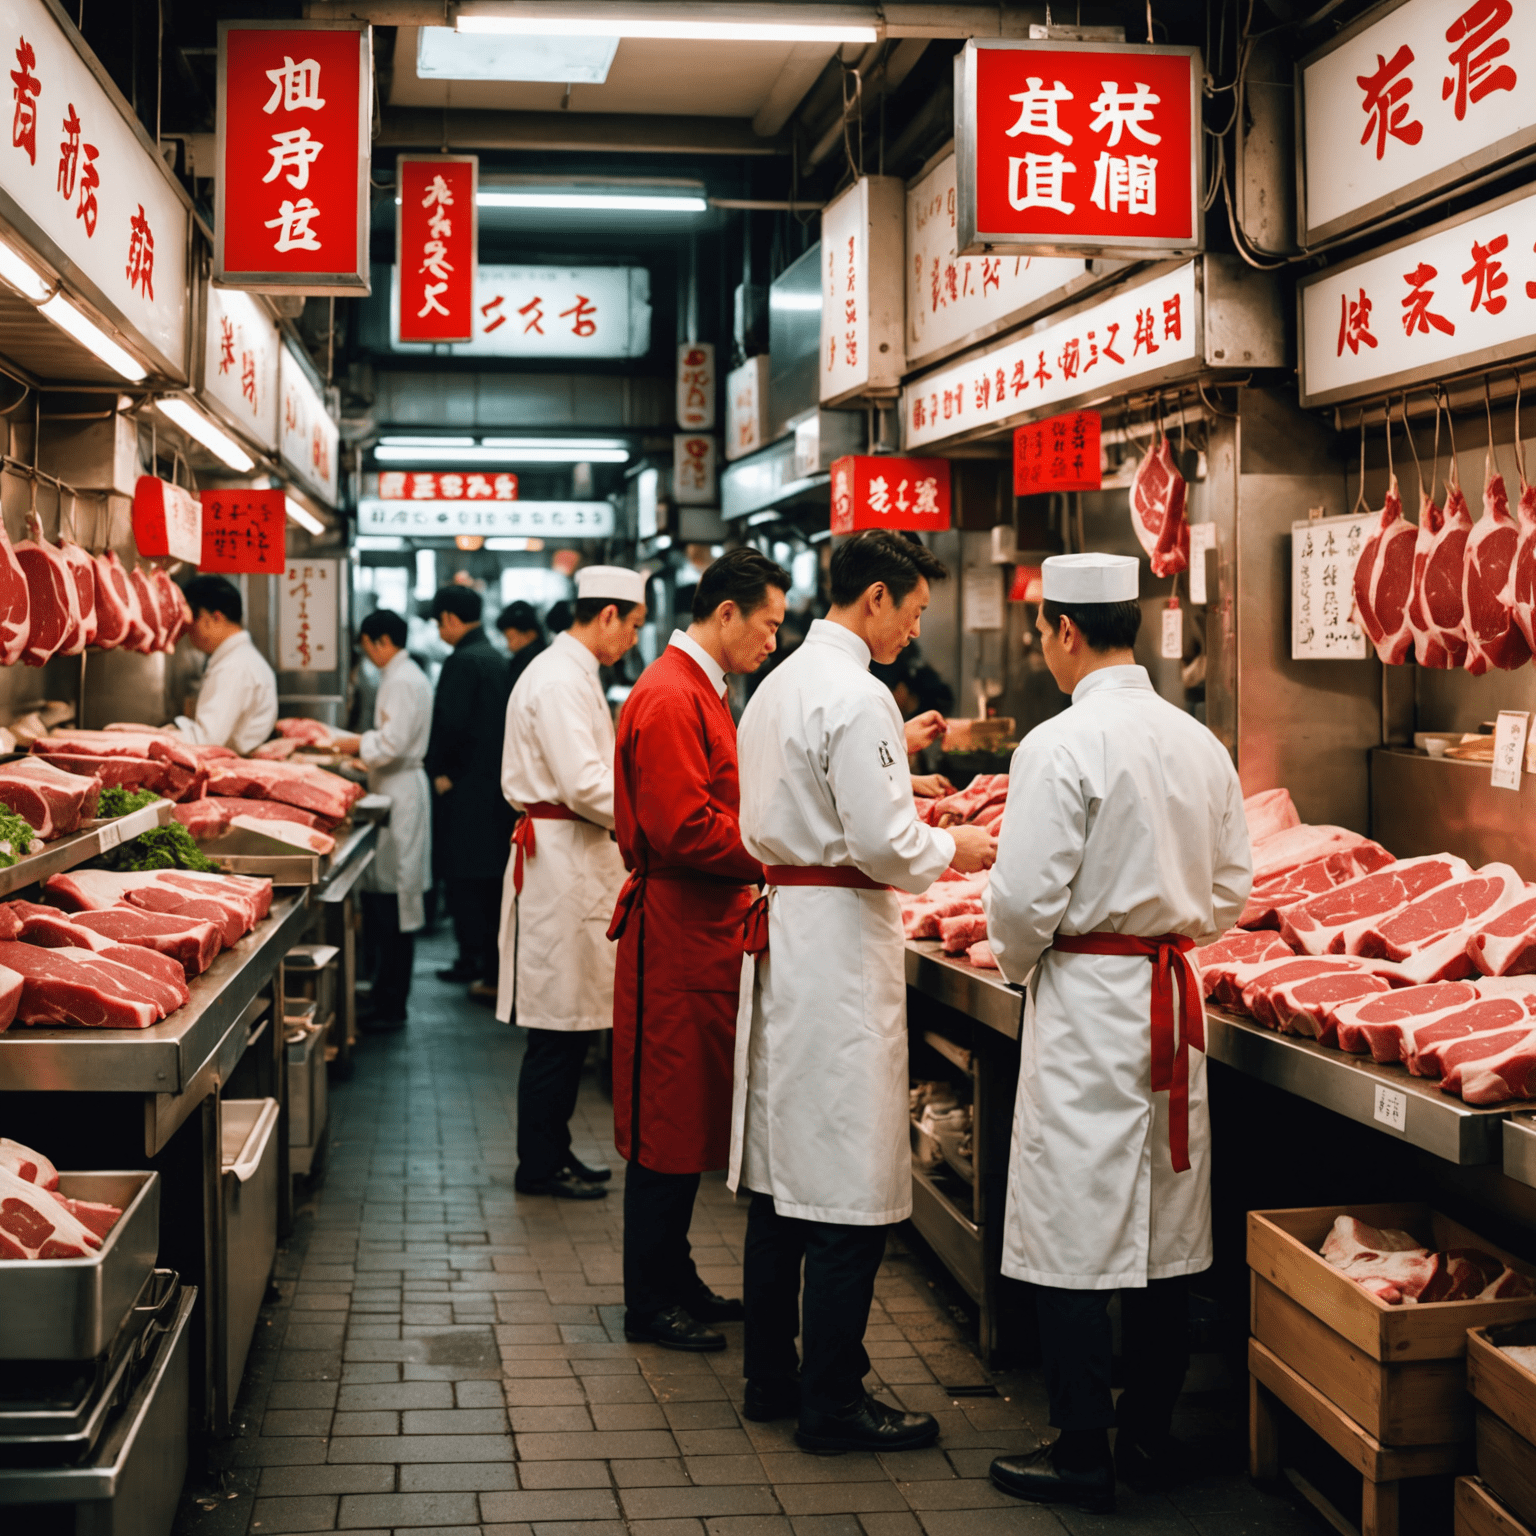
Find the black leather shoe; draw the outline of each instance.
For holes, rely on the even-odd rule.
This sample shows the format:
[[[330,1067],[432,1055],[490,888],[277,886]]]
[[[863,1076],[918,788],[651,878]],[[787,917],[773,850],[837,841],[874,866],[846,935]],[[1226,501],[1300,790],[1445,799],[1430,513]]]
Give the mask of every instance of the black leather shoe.
[[[725,1349],[727,1341],[724,1336],[708,1329],[681,1306],[673,1306],[645,1316],[625,1312],[625,1336],[628,1341],[654,1343],[668,1349],[692,1352],[709,1352]]]
[[[716,1323],[740,1321],[744,1319],[744,1306],[739,1298],[725,1298],[705,1288],[688,1297],[683,1304],[688,1312],[697,1320],[704,1323]]]
[[[1166,1435],[1150,1449],[1128,1429],[1121,1427],[1117,1433],[1114,1459],[1116,1476],[1141,1492],[1162,1492],[1178,1487],[1197,1474],[1194,1459],[1184,1443]]]
[[[587,1183],[601,1183],[609,1181],[612,1175],[609,1167],[597,1168],[585,1164],[571,1154],[565,1166],[568,1171]]]
[[[867,1394],[851,1408],[835,1414],[801,1411],[795,1440],[803,1448],[818,1453],[837,1453],[849,1451],[897,1452],[925,1447],[937,1440],[939,1429],[938,1421],[928,1413],[909,1413],[889,1406]]]
[[[603,1187],[585,1182],[566,1170],[561,1170],[548,1179],[532,1182],[515,1179],[514,1186],[518,1193],[528,1195],[547,1195],[557,1198],[588,1201],[605,1198],[607,1193]]]
[[[799,1416],[801,1401],[801,1391],[798,1377],[775,1377],[746,1383],[742,1412],[745,1418],[754,1422],[769,1422],[780,1419]]]
[[[993,1484],[1010,1495],[1036,1503],[1071,1504],[1089,1513],[1112,1514],[1115,1507],[1115,1479],[1113,1467],[1103,1462],[1090,1471],[1076,1472],[1057,1467],[1052,1456],[1054,1442],[1024,1456],[996,1458],[991,1464],[990,1473]]]

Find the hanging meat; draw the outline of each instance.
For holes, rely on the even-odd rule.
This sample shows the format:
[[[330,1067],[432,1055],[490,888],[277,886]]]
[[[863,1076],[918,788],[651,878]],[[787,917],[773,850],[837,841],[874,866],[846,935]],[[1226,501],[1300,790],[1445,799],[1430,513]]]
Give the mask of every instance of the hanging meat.
[[[1513,671],[1532,659],[1532,648],[1516,622],[1514,604],[1507,600],[1520,534],[1519,526],[1510,514],[1504,478],[1496,470],[1490,450],[1484,496],[1484,514],[1467,541],[1463,580],[1463,590],[1468,646],[1464,666],[1473,675],[1485,674],[1490,668]]]
[[[1130,490],[1130,501],[1133,525],[1137,538],[1149,556],[1154,577],[1168,577],[1187,569],[1189,561],[1189,532],[1185,514],[1187,485],[1175,466],[1168,438],[1161,433],[1136,470]]]
[[[4,528],[0,522],[0,664],[13,665],[20,660],[30,635],[30,600],[27,580]]]
[[[23,541],[15,547],[15,553],[26,579],[29,593],[30,634],[20,659],[28,666],[41,666],[55,654],[76,655],[83,649],[79,596],[71,570],[57,548],[47,542],[38,528],[38,538]]]
[[[1517,462],[1520,478],[1520,494],[1517,513],[1518,537],[1516,553],[1509,584],[1503,596],[1528,646],[1536,653],[1536,488],[1527,481],[1519,424],[1519,398],[1517,394],[1515,438]]]
[[[113,568],[116,557],[107,553],[95,555],[92,561],[95,587],[94,596],[94,608],[97,628],[95,642],[98,649],[114,649],[123,644],[129,634],[130,618],[126,601],[116,585]],[[121,565],[116,569],[121,574]]]
[[[1418,530],[1403,517],[1398,481],[1393,474],[1379,520],[1361,552],[1354,574],[1353,588],[1356,616],[1383,663],[1404,664],[1413,649],[1414,638],[1407,613],[1412,590]]]
[[[78,596],[81,624],[80,649],[93,645],[96,640],[98,629],[95,588],[95,569],[92,557],[82,546],[70,540],[60,540],[59,553],[66,563],[75,584]]]
[[[1448,475],[1446,502],[1443,511],[1434,501],[1431,492],[1421,490],[1420,518],[1415,548],[1413,585],[1408,614],[1418,664],[1439,669],[1459,668],[1465,663],[1467,648],[1463,586],[1467,543],[1473,524],[1460,484],[1453,454]]]

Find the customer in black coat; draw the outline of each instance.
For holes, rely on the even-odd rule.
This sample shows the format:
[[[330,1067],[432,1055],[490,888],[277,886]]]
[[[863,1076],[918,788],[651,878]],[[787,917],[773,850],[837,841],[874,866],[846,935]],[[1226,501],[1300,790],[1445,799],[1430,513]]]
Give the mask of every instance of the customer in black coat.
[[[510,656],[509,680],[514,689],[518,679],[531,661],[547,647],[539,620],[532,606],[525,601],[517,600],[505,607],[497,618],[497,626],[506,640]]]
[[[438,822],[449,902],[459,948],[457,964],[437,974],[444,980],[469,982],[471,995],[494,1004],[497,983],[500,896],[514,818],[499,786],[505,716],[510,690],[507,664],[489,640],[481,624],[482,602],[478,594],[466,586],[448,585],[433,595],[431,612],[442,638],[455,648],[443,664],[437,686],[426,768],[443,815]]]

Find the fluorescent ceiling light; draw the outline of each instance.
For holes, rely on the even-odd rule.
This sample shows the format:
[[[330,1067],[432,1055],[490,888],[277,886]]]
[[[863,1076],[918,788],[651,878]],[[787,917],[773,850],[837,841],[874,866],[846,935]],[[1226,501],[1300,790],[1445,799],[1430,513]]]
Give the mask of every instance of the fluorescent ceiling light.
[[[327,530],[326,525],[290,497],[285,497],[285,507],[287,518],[317,537],[325,534]]]
[[[625,211],[655,213],[700,213],[708,210],[707,198],[698,194],[677,195],[519,191],[489,191],[477,192],[477,207],[581,211]]]
[[[587,18],[571,16],[505,15],[460,15],[457,19],[457,31],[465,33],[523,36],[608,37],[692,41],[820,43],[876,43],[878,31],[873,25],[715,21],[692,17],[651,19],[638,16]]]
[[[421,27],[418,33],[416,72],[419,79],[471,80],[571,84],[604,84],[620,39],[614,35],[552,35],[514,39],[463,33],[449,27]]]
[[[597,449],[581,447],[509,448],[478,447],[428,451],[421,449],[380,446],[373,451],[378,463],[438,464],[449,465],[486,465],[528,463],[569,463],[588,462],[621,464],[629,462],[630,453],[627,448]]]
[[[823,302],[822,296],[819,292],[812,294],[770,289],[770,309],[812,312],[821,310]]]
[[[237,473],[248,473],[256,467],[254,461],[237,442],[188,401],[174,397],[156,401],[157,407],[160,412]]]
[[[809,542],[814,545],[826,541],[832,537],[832,532],[829,528],[825,530],[821,530],[810,535]]]
[[[402,447],[472,447],[475,443],[474,437],[448,437],[387,435],[379,439],[380,445]]]
[[[0,243],[0,278],[32,302],[40,304],[49,297],[52,286],[38,274],[33,267],[8,245]]]
[[[511,449],[561,449],[597,451],[623,449],[627,451],[628,446],[625,440],[616,438],[571,438],[518,436],[514,437],[486,436],[481,441],[486,448]]]
[[[358,535],[355,540],[356,549],[363,552],[398,552],[406,549],[406,541],[402,536]]]
[[[484,547],[487,551],[537,553],[544,549],[544,541],[538,538],[516,537],[488,537],[485,541]]]
[[[39,312],[46,316],[120,376],[136,382],[146,378],[146,369],[60,293],[55,295],[39,306]]]
[[[767,510],[749,516],[747,520],[747,526],[752,527],[778,520],[780,516],[779,512],[775,510]]]

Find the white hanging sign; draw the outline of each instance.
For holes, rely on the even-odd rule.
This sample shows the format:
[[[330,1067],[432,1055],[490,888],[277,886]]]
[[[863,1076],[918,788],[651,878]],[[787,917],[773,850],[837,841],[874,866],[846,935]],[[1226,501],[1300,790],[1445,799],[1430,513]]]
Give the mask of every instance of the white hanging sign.
[[[686,431],[711,431],[715,425],[716,405],[715,349],[711,343],[687,343],[678,347],[676,415],[678,427]]]
[[[1214,522],[1192,523],[1189,528],[1190,538],[1189,566],[1190,576],[1190,603],[1202,606],[1208,601],[1205,554],[1216,548],[1216,526]]]
[[[281,349],[279,363],[279,386],[281,394],[279,457],[287,469],[306,487],[329,506],[335,507],[339,498],[339,430],[307,372],[285,344]]]
[[[1362,549],[1379,514],[1367,514],[1297,521],[1292,524],[1292,660],[1366,658],[1367,636],[1353,620],[1353,575]]]
[[[999,568],[992,566],[968,566],[963,570],[962,585],[962,606],[965,631],[978,633],[1002,630],[1005,625],[1005,611],[1003,573]]]
[[[227,421],[269,452],[276,450],[278,435],[281,338],[275,321],[259,300],[243,290],[211,287],[206,288],[205,327],[201,393]]]
[[[743,457],[764,446],[768,439],[768,411],[769,355],[763,354],[749,359],[729,374],[726,381],[727,423],[724,451],[727,461]]]
[[[278,670],[285,671],[320,672],[336,671],[340,665],[338,644],[341,562],[333,559],[289,560],[279,589]]]
[[[823,209],[821,251],[822,280],[820,402],[834,405],[871,390],[895,390],[904,370],[902,300],[903,184],[894,177],[862,177]]]
[[[1181,660],[1183,655],[1183,611],[1176,598],[1171,598],[1162,611],[1160,656],[1163,660]]]
[[[538,536],[569,539],[612,537],[615,527],[614,510],[610,502],[470,501],[436,501],[409,499],[362,498],[358,506],[358,531],[421,538],[452,538],[462,534]]]
[[[717,485],[716,444],[712,435],[674,434],[673,501],[679,505],[716,505],[718,500]]]
[[[1520,790],[1530,718],[1529,712],[1500,710],[1497,717],[1494,740],[1494,751],[1491,785],[1494,789]]]

